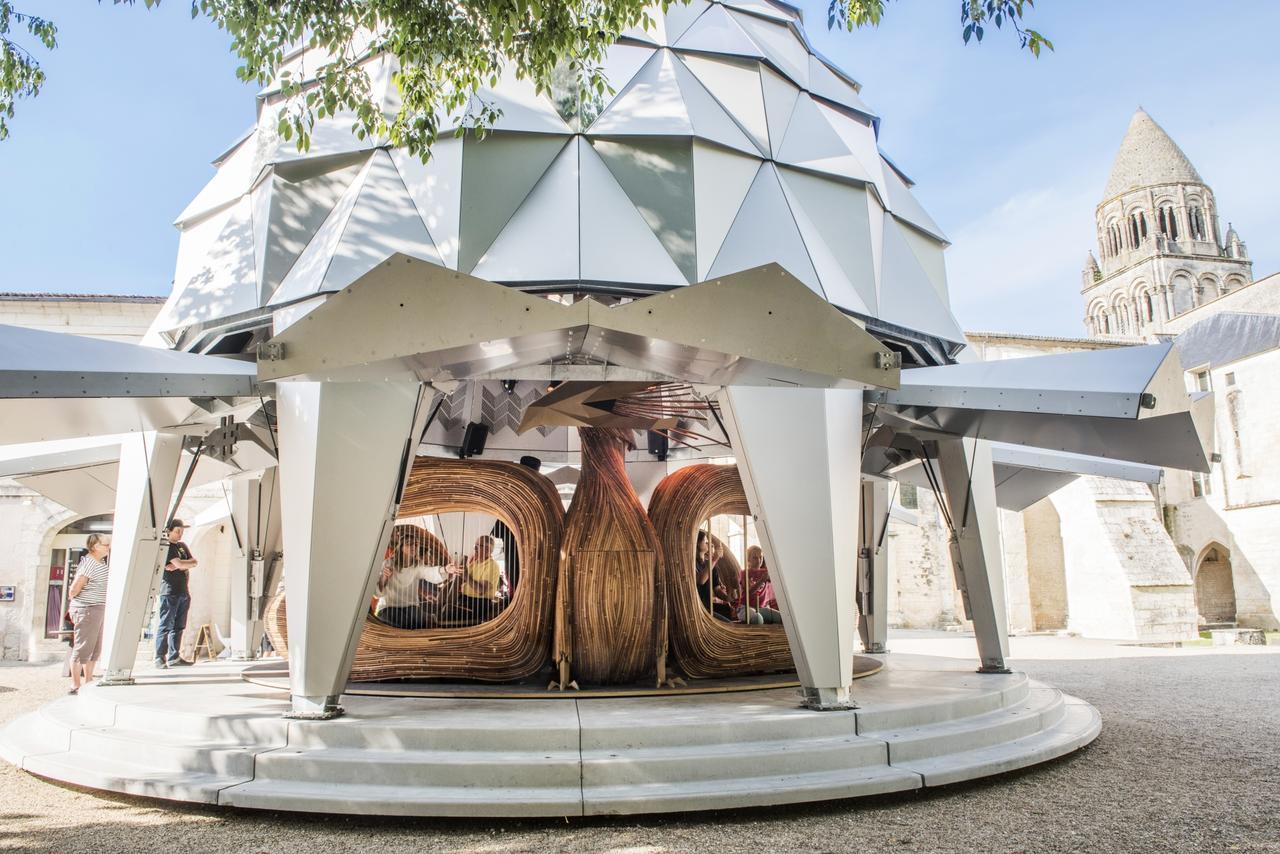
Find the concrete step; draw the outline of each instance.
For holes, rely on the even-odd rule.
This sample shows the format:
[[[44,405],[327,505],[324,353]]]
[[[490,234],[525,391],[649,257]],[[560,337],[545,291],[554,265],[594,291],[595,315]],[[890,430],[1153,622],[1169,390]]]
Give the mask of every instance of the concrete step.
[[[1022,703],[982,714],[918,727],[862,733],[865,737],[881,739],[887,743],[890,764],[897,764],[986,747],[1021,738],[1052,726],[1063,714],[1062,693],[1053,688],[1037,687],[1031,689]]]
[[[65,753],[35,756],[27,756],[23,768],[34,774],[85,787],[173,800],[213,804],[218,802],[218,792],[227,787],[245,782],[248,777],[159,768],[151,765],[125,761],[115,756],[102,756],[76,751]]]
[[[339,748],[304,749],[291,746],[257,754],[254,779],[293,783],[320,780],[342,780],[350,788],[403,786],[408,787],[501,788],[505,786],[530,789],[576,787],[581,783],[578,751],[492,751],[481,749],[479,745],[460,745],[454,750],[422,750],[388,751]]]
[[[585,815],[636,814],[764,806],[884,794],[922,788],[920,775],[901,769],[882,765],[786,775],[759,775],[731,780],[708,780],[596,786],[583,784],[583,803]]]
[[[854,697],[864,706],[856,710],[857,732],[864,733],[898,728],[923,726],[971,717],[1019,704],[1025,700],[1032,684],[1024,673],[1000,674],[982,674],[973,672],[948,683],[945,691],[930,690],[926,685],[921,693],[937,694],[927,700],[897,699],[911,684],[895,686],[882,683],[871,685]],[[894,699],[888,703],[879,701],[882,693],[894,695]]]
[[[252,778],[254,771],[253,754],[266,748],[258,745],[192,738],[183,734],[160,731],[143,731],[124,728],[81,728],[71,733],[71,750],[75,753],[135,764],[140,763],[159,772],[179,772],[224,777]]]
[[[221,791],[218,803],[227,806],[309,812],[391,816],[474,817],[554,817],[582,815],[581,786],[522,788],[503,785],[496,787],[469,787],[438,785],[354,785],[347,781],[292,781],[256,779]]]
[[[595,749],[582,751],[582,775],[584,787],[610,787],[656,783],[675,780],[694,782],[730,781],[760,776],[763,771],[780,776],[887,766],[887,754],[884,741],[849,735],[820,738],[799,738],[741,743],[727,746],[700,743],[679,747]]]
[[[1095,738],[1101,727],[1101,717],[1091,705],[1072,697],[1065,697],[1061,716],[1051,727],[1023,737],[971,750],[955,752],[930,758],[894,763],[897,767],[919,773],[927,786],[937,786],[1014,770],[1062,756],[1087,744]]]

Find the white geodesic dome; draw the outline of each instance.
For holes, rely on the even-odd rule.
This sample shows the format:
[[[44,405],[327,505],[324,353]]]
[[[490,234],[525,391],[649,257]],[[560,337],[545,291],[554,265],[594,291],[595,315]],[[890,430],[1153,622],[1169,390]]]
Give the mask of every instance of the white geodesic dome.
[[[810,49],[797,10],[771,0],[696,0],[656,15],[654,29],[629,32],[609,50],[605,70],[615,93],[593,105],[537,94],[531,83],[508,76],[476,98],[503,111],[487,137],[448,132],[466,123],[466,114],[447,118],[429,161],[351,134],[351,116],[321,121],[306,154],[276,134],[280,95],[270,88],[259,95],[259,124],[216,162],[217,175],[177,219],[182,233],[173,293],[153,328],[157,333],[228,328],[345,287],[398,251],[475,276],[529,290],[645,294],[776,262],[841,309],[949,342],[963,339],[949,307],[942,256],[946,238],[909,191],[910,183],[877,149],[877,118],[860,98],[858,84]],[[375,92],[387,110],[396,110],[391,58],[373,58],[368,65]],[[296,72],[318,67],[322,59],[304,51],[289,61]]]

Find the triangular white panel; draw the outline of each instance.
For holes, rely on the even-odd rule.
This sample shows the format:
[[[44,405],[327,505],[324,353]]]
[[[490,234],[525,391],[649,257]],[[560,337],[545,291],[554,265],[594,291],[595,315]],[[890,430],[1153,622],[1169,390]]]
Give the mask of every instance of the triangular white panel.
[[[723,7],[717,4],[701,16],[683,35],[675,46],[681,50],[734,55],[746,58],[765,58],[765,53]]]
[[[750,135],[761,153],[767,155],[769,151],[768,128],[757,63],[687,54],[680,58],[739,125]]]
[[[694,193],[696,226],[697,280],[705,280],[727,233],[759,170],[760,162],[755,158],[736,154],[695,142],[693,148]]]
[[[457,268],[459,246],[463,139],[452,135],[437,139],[432,147],[430,160],[424,164],[420,158],[409,153],[407,149],[395,149],[391,151],[391,157],[445,265],[453,270]]]
[[[738,150],[754,154],[760,153],[759,147],[752,142],[740,127],[689,70],[667,51],[692,121],[695,135]]]
[[[865,189],[845,183],[788,169],[779,169],[783,186],[804,240],[829,300],[845,308],[864,313],[874,313],[877,302],[876,282],[873,267]]]
[[[768,67],[761,67],[760,74],[762,92],[764,97],[765,109],[772,152],[776,158],[781,149],[790,120],[801,89]]]
[[[566,145],[508,222],[505,227],[471,272],[474,276],[493,281],[572,281],[577,279],[579,271],[578,146]]]
[[[354,179],[360,174],[367,160],[357,153],[354,162],[350,156],[301,162],[293,166],[277,166],[273,175],[266,235],[266,252],[261,261],[261,284],[264,301],[271,296],[315,235]],[[255,229],[260,225],[255,212]]]
[[[381,150],[374,154],[360,193],[321,286],[322,291],[338,290],[350,284],[393,254],[398,253],[442,265],[441,258],[388,152]]]
[[[257,145],[257,131],[247,137],[217,164],[217,171],[210,181],[176,218],[175,225],[183,224],[231,203],[250,190],[261,170],[262,164]]]
[[[941,229],[915,198],[907,185],[891,166],[884,164],[882,168],[883,180],[888,192],[887,205],[894,214],[943,241],[948,241]]]
[[[165,329],[253,310],[259,306],[258,286],[255,268],[252,202],[250,197],[243,197],[235,204],[185,229],[181,237],[174,286],[182,295],[172,305],[172,312],[162,324],[157,320],[156,328]]]
[[[371,157],[329,214],[320,228],[294,264],[280,286],[269,300],[269,304],[276,305],[318,293],[333,256],[339,244],[373,162]]]
[[[630,83],[588,129],[592,135],[690,135],[693,131],[693,126],[684,102],[684,98],[675,77],[674,63],[668,51],[659,51],[635,74]]]
[[[580,178],[580,243],[581,278],[587,281],[622,281],[638,283],[679,285],[688,283],[673,260],[589,143],[581,138],[578,143]]]
[[[538,94],[532,80],[517,78],[514,70],[508,68],[503,71],[496,89],[482,88],[472,98],[468,108],[468,120],[477,117],[485,104],[501,111],[501,115],[490,128],[494,130],[549,133],[568,133],[572,132],[551,101],[547,96]]]
[[[838,110],[823,104],[812,102],[834,130],[836,131],[862,168],[863,175],[876,186],[877,190],[883,197],[885,193],[884,177],[877,145],[875,130],[870,124],[856,119]]]
[[[802,88],[808,88],[809,64],[809,52],[802,40],[790,26],[772,21],[762,19],[753,15],[731,10],[732,16],[763,51],[770,62]]]
[[[614,92],[605,96],[605,106],[622,93],[638,71],[653,57],[654,49],[646,47],[619,43],[615,43],[608,48],[602,65],[602,69]]]
[[[870,239],[877,308],[879,304],[883,278],[882,273],[883,236],[885,212],[874,193],[866,192],[866,197]]]
[[[816,292],[823,294],[821,286],[772,164],[765,163],[760,169],[708,274],[708,278],[731,274],[770,263],[777,263]]]
[[[723,0],[724,4],[729,7],[753,13],[783,22],[796,20],[796,16],[781,8],[764,0]]]
[[[815,102],[807,97],[801,97],[797,102],[789,124],[788,130],[777,156],[778,161],[795,164],[816,160],[843,156],[849,154],[848,148],[835,130],[824,118]]]
[[[901,229],[902,234],[943,301],[949,304],[949,296],[945,268],[944,253],[945,245],[910,226]]]
[[[664,25],[667,44],[675,44],[689,28],[712,4],[704,0],[690,0],[683,2],[677,0],[666,9]]]
[[[937,291],[927,272],[920,264],[902,233],[906,227],[890,217],[884,217],[883,266],[879,317],[889,322],[928,333],[952,341],[964,341],[963,333],[946,303]]]
[[[861,99],[855,87],[836,73],[817,57],[810,54],[809,90],[816,95],[843,105],[854,110],[870,114],[870,110]]]
[[[296,138],[280,141],[270,162],[283,163],[306,159],[371,150],[384,142],[367,136],[363,141],[356,134],[354,128],[357,121],[356,113],[341,112],[336,115],[317,120],[311,134],[310,145],[307,151],[298,151]]]

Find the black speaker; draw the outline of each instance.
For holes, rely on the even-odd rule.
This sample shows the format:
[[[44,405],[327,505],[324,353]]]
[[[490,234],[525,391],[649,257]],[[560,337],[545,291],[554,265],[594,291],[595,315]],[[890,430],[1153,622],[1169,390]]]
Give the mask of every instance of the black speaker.
[[[465,458],[482,454],[485,448],[489,427],[483,423],[471,422],[466,426],[462,445],[459,449],[459,458]]]
[[[538,457],[530,455],[523,455],[519,461],[520,465],[531,469],[536,472],[540,471],[543,462]]]
[[[648,452],[660,461],[666,461],[669,450],[669,439],[665,434],[655,431],[648,431],[647,438]]]

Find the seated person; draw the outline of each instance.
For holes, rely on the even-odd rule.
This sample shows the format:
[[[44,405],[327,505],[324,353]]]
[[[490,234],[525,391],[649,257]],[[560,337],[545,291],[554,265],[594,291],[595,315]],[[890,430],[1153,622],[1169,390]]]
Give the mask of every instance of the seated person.
[[[461,619],[473,622],[483,622],[496,616],[505,607],[505,601],[498,596],[501,579],[501,569],[492,556],[494,548],[494,537],[483,534],[476,540],[471,557],[463,559],[462,566],[457,568],[461,574],[462,584],[456,607],[451,615],[453,619]]]
[[[764,560],[762,548],[758,546],[750,546],[746,553],[746,573],[749,593],[747,603],[750,607],[750,622],[757,624],[782,624],[782,619],[777,607],[775,595]],[[739,613],[739,619],[746,618],[747,608],[741,607]]]
[[[439,623],[442,601],[462,572],[461,568],[446,565],[443,555],[432,554],[425,532],[411,526],[397,526],[393,533],[388,556],[384,563],[376,588],[379,596],[378,618],[397,628],[412,629],[432,628]]]
[[[695,568],[698,597],[703,606],[710,610],[714,618],[723,621],[732,621],[734,611],[728,600],[729,595],[717,577],[714,590],[712,586],[713,570],[722,556],[720,543],[707,535],[705,531],[699,530],[697,535]]]

